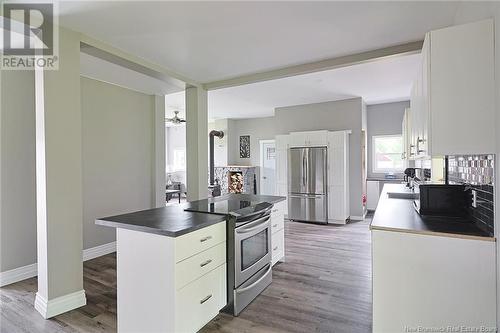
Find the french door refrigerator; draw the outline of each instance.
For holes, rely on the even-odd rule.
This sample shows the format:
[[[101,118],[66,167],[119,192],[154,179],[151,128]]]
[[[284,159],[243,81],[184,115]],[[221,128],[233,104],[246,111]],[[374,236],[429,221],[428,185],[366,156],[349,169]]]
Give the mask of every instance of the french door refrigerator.
[[[328,210],[327,185],[327,147],[297,147],[289,149],[288,160],[288,218],[292,220],[311,222],[329,223],[327,214]]]

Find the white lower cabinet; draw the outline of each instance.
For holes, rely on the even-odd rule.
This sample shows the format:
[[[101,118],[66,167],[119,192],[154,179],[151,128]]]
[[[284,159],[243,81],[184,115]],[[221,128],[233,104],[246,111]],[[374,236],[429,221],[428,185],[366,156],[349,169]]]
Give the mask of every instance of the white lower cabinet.
[[[222,222],[178,237],[170,237],[143,232],[121,229],[117,229],[117,302],[118,332],[151,333],[163,332],[188,333],[196,332],[209,322],[226,304],[227,299],[226,280],[226,223]]]
[[[372,230],[373,333],[416,332],[420,329],[438,329],[450,327],[461,327],[475,329],[496,327],[496,282],[495,259],[495,241],[458,238],[390,231]],[[484,330],[480,332],[492,332],[495,330]]]
[[[175,332],[196,332],[217,315],[220,309],[226,305],[226,264],[223,264],[205,275],[177,291],[175,308],[176,316]]]
[[[273,236],[272,237],[272,265],[276,264],[279,261],[284,261],[284,229],[282,229],[271,235]]]
[[[226,262],[226,241],[221,243],[182,261],[176,264],[175,273],[176,290],[180,289],[214,269],[220,266]]]
[[[367,209],[370,210],[375,210],[377,206],[379,200],[380,192],[380,185],[379,181],[367,181]]]
[[[271,215],[271,235],[272,233],[271,243],[272,265],[276,264],[279,261],[285,261],[285,252],[284,229],[284,215],[287,208],[285,200],[274,205]]]

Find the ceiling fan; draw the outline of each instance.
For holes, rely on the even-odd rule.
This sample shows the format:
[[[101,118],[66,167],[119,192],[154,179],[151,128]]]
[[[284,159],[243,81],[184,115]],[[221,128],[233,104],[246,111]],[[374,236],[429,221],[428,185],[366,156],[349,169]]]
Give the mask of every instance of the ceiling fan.
[[[180,124],[186,122],[186,120],[185,119],[181,119],[178,115],[179,111],[174,111],[174,117],[170,118],[165,118],[165,121],[168,122],[175,124],[175,125]]]

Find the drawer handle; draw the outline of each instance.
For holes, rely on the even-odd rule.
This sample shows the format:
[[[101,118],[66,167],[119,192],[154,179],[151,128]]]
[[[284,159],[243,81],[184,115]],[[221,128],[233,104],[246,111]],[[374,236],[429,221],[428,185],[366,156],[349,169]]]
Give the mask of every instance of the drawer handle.
[[[273,228],[276,228],[278,225],[279,224],[275,224],[274,223]]]
[[[273,251],[276,251],[278,248],[278,246],[277,246],[273,248]]]
[[[200,304],[202,304],[209,300],[212,296],[212,294],[211,294],[207,296],[201,300],[200,299]]]
[[[200,238],[200,242],[204,242],[208,240],[212,239],[212,236],[207,236],[205,237],[201,239]]]
[[[212,259],[208,259],[210,260],[207,260],[199,265],[201,266],[199,267],[203,267],[211,263],[212,261]]]

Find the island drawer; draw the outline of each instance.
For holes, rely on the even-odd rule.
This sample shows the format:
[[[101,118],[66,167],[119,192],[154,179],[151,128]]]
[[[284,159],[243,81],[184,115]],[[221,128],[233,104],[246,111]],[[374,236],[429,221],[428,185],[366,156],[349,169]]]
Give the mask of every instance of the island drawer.
[[[273,265],[284,257],[284,230],[282,229],[272,235],[272,240],[271,244],[272,250],[272,265]]]
[[[226,305],[226,263],[215,269],[176,292],[176,302],[175,311],[176,315],[175,328],[175,332],[196,332],[218,314],[220,309]]]
[[[175,240],[175,254],[176,262],[179,262],[185,259],[210,248],[226,240],[226,222],[221,222],[178,237]]]
[[[223,242],[205,251],[201,252],[182,261],[177,263],[175,269],[175,277],[176,291],[200,277],[226,262],[226,242]]]
[[[287,212],[287,208],[286,201],[280,201],[282,202],[275,203],[271,211],[272,215],[283,215]]]
[[[271,215],[271,233],[273,234],[284,228],[284,216],[281,214],[277,214],[279,215]]]

